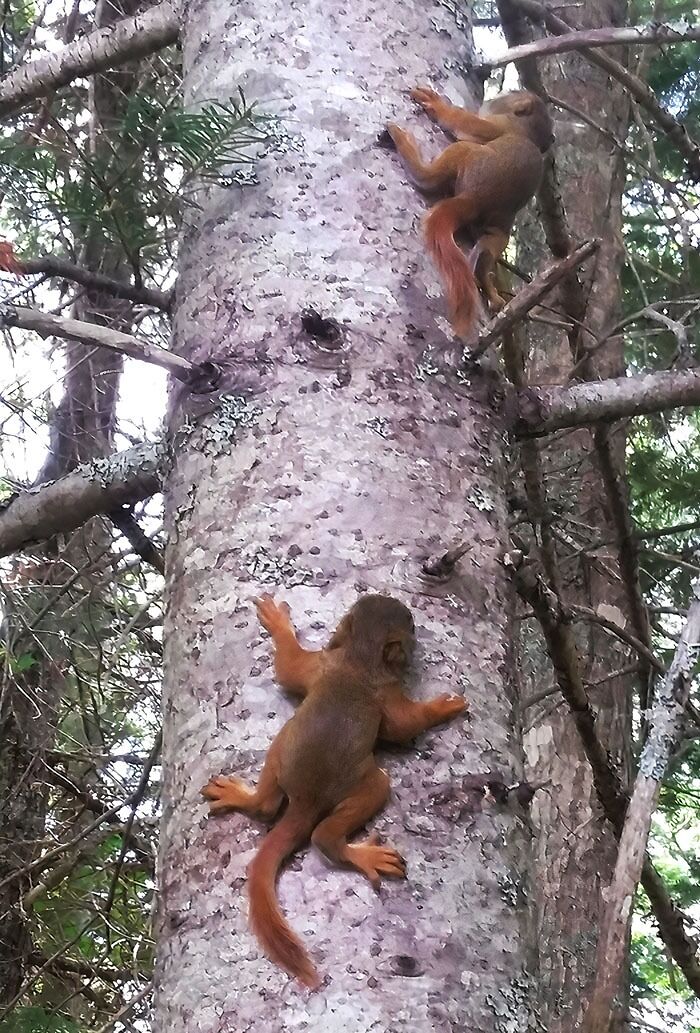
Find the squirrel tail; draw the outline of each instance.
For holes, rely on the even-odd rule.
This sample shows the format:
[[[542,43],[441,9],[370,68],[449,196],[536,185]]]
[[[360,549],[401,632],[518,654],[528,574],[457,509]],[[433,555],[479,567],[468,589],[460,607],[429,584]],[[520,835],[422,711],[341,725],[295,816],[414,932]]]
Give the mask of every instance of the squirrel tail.
[[[250,924],[265,952],[270,959],[311,989],[318,987],[320,978],[311,960],[299,939],[286,922],[280,910],[276,894],[276,880],[279,869],[284,860],[308,838],[314,823],[290,805],[280,821],[271,829],[248,868],[250,909]]]
[[[425,235],[428,249],[445,283],[453,328],[457,336],[469,342],[473,339],[481,309],[480,298],[472,264],[455,242],[454,235],[457,230],[473,221],[474,215],[473,206],[466,198],[456,197],[446,199],[435,205],[428,214],[425,221]]]

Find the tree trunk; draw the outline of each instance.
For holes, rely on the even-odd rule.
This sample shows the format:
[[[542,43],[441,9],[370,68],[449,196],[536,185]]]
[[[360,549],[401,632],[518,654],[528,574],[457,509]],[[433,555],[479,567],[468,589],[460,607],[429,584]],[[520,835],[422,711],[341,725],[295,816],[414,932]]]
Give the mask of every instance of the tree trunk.
[[[30,863],[41,849],[49,796],[44,774],[44,758],[54,746],[65,705],[75,698],[74,671],[92,672],[102,659],[96,643],[106,641],[113,617],[99,606],[103,591],[95,587],[98,574],[110,561],[112,536],[103,518],[93,519],[66,540],[53,539],[41,550],[37,561],[16,566],[17,582],[25,582],[18,598],[21,611],[8,613],[3,633],[5,647],[12,661],[5,670],[0,698],[0,741],[3,745],[0,773],[0,824],[5,831],[0,857],[0,882]],[[61,477],[80,464],[112,453],[118,388],[123,356],[73,342],[67,344],[63,397],[51,416],[49,450],[36,483]],[[0,1007],[9,1005],[20,993],[32,950],[29,919],[22,901],[32,882],[25,875],[0,886],[0,943],[3,947],[0,969]],[[105,134],[114,133],[135,82],[134,64],[91,82],[90,108],[93,158],[109,165],[115,158]],[[72,308],[77,318],[128,329],[132,310],[131,302],[88,288]],[[124,277],[123,249],[105,234],[98,222],[80,241],[84,266],[119,279]],[[79,602],[67,608],[70,616],[55,612],[56,591],[77,572],[89,569],[73,586]],[[98,27],[108,26],[121,16],[118,8],[103,0],[94,15]],[[57,818],[78,826],[87,820],[81,807],[77,818],[73,801]],[[80,727],[88,739],[96,734],[92,710],[84,713]],[[89,784],[91,768],[81,761],[72,777],[84,784]],[[48,979],[42,980],[42,1003],[49,1007],[55,985]],[[33,666],[25,673],[15,665],[19,657],[32,658]],[[113,196],[115,211],[123,199],[118,185]],[[118,161],[129,161],[124,148],[117,148]],[[65,988],[54,995],[63,1002]],[[128,0],[124,11],[136,6]],[[75,743],[75,727],[68,739]]]
[[[617,850],[612,830],[601,812],[574,722],[557,691],[524,710],[524,738],[528,777],[534,781],[551,780],[551,789],[536,796],[532,810],[536,839],[537,926],[541,943],[557,943],[557,949],[542,953],[542,985],[547,1033],[574,1033],[579,1030],[592,993],[602,894],[612,875]],[[630,608],[618,573],[614,524],[590,429],[567,431],[522,447],[538,451],[547,499],[544,520],[550,531],[563,601],[618,614],[623,626]],[[601,247],[580,273],[582,308],[574,314],[594,335],[615,324],[619,312],[621,262],[621,196],[624,183],[623,155],[606,138],[560,110],[555,127],[558,184],[574,243],[599,237]],[[587,624],[577,638],[580,662],[610,759],[628,774],[633,681],[629,675],[600,681],[618,670],[634,667],[635,656],[601,628]],[[576,52],[539,63],[547,92],[588,112],[617,139],[624,139],[629,111],[624,92]],[[566,384],[573,365],[568,336],[531,323],[527,341],[532,355],[527,379],[533,384]],[[556,679],[533,621],[525,630],[526,669],[525,700],[534,699]],[[593,1],[565,14],[579,28],[624,22],[625,3]],[[619,376],[624,368],[622,336],[609,340],[585,374],[592,379]],[[541,231],[529,223],[520,262],[536,270],[550,257],[547,247],[536,244]],[[509,44],[520,43],[518,17],[511,21],[514,5],[499,2]],[[545,299],[565,320],[571,313],[564,288]],[[624,434],[613,435],[611,457],[620,470],[624,460]],[[579,340],[589,346],[595,338],[584,332]],[[627,986],[624,980],[618,992],[623,1003]],[[595,549],[576,550],[595,542]]]
[[[175,1033],[299,1027],[425,1033],[452,1029],[481,1033],[536,1025],[535,951],[528,916],[526,823],[519,812],[483,800],[484,781],[517,779],[522,766],[513,714],[512,593],[502,561],[506,542],[500,396],[486,373],[463,383],[438,363],[425,342],[449,347],[441,288],[423,250],[418,221],[423,202],[410,186],[396,156],[376,145],[387,118],[410,124],[434,149],[445,140],[411,109],[405,90],[422,81],[460,97],[452,71],[465,60],[463,27],[442,3],[303,4],[230,5],[209,0],[187,9],[183,42],[187,104],[232,97],[239,86],[265,110],[278,112],[288,136],[282,153],[259,162],[257,186],[203,188],[183,234],[175,348],[193,362],[211,358],[225,368],[226,388],[203,408],[178,393],[170,409],[175,458],[165,496],[170,537],[165,655],[164,806],[155,1030]],[[322,991],[310,998],[264,958],[246,923],[245,871],[263,832],[240,815],[209,820],[198,789],[222,769],[255,780],[271,738],[293,711],[274,685],[269,642],[256,623],[250,599],[262,590],[289,601],[306,645],[324,643],[343,612],[365,591],[391,592],[412,607],[418,628],[415,696],[462,692],[471,700],[471,722],[460,719],[421,738],[413,748],[380,755],[394,786],[393,798],[375,824],[408,860],[408,881],[386,884],[378,897],[356,874],[326,867],[312,850],[281,875],[281,905],[326,978]],[[465,540],[471,549],[445,581],[424,575],[421,564]]]

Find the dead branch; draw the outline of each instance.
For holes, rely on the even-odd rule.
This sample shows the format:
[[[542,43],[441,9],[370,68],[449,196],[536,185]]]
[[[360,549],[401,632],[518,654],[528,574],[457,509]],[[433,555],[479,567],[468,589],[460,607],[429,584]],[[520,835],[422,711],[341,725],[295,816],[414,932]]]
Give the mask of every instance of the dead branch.
[[[635,892],[642,870],[648,837],[663,778],[671,756],[680,739],[683,715],[689,694],[692,671],[697,661],[700,636],[700,578],[693,584],[693,597],[672,663],[656,697],[649,736],[642,753],[639,768],[624,823],[614,875],[608,894],[603,926],[598,943],[595,987],[584,1025],[585,1033],[594,1033],[608,1028],[618,979],[627,947],[627,929]]]
[[[151,980],[136,994],[103,1025],[99,1029],[96,1033],[107,1033],[114,1028],[114,1026],[121,1023],[133,1010],[153,989]]]
[[[595,430],[594,441],[599,467],[606,491],[617,540],[619,568],[635,635],[652,654],[652,640],[648,612],[642,593],[639,578],[639,547],[630,512],[627,487],[613,455],[608,427],[600,426]],[[652,678],[653,667],[647,658],[640,656],[641,668],[640,707],[642,711],[642,728],[646,732],[646,713],[653,685]]]
[[[548,588],[532,566],[524,566],[516,573],[516,584],[521,597],[531,605],[540,623],[563,697],[568,705],[591,768],[597,797],[618,840],[622,835],[628,798],[622,787],[620,777],[598,735],[595,715],[590,705],[585,687],[581,678],[578,653],[568,615],[562,610],[557,596]],[[641,880],[657,922],[661,938],[695,994],[700,996],[700,965],[696,953],[696,946],[686,932],[683,914],[670,897],[664,883],[649,858],[645,856],[642,869]]]
[[[37,258],[17,261],[24,275],[44,274],[78,283],[88,288],[106,292],[137,304],[150,306],[166,312],[170,311],[174,294],[147,287],[137,287],[119,281],[100,273],[91,271],[60,258],[48,254]]]
[[[654,93],[648,85],[618,62],[598,50],[584,48],[581,52],[586,59],[604,70],[624,87],[641,107],[645,109],[685,160],[692,176],[696,180],[700,180],[700,148],[688,135],[685,127],[660,105]],[[537,0],[508,0],[535,21],[544,25],[548,31],[557,36],[572,34],[572,26]]]
[[[51,969],[67,973],[79,975],[88,978],[98,978],[109,983],[133,981],[134,975],[133,970],[127,968],[119,969],[109,965],[96,964],[90,961],[84,962],[77,961],[71,958],[63,957],[56,958],[52,961],[44,954],[36,950],[31,953],[29,960],[31,964],[42,967],[47,965]]]
[[[187,360],[167,350],[151,344],[132,335],[97,324],[65,317],[54,316],[35,309],[9,305],[4,305],[0,310],[0,320],[7,325],[35,331],[44,338],[53,336],[105,348],[163,368],[176,378],[186,383],[191,382],[197,368]]]
[[[24,996],[40,979],[43,973],[49,969],[64,953],[78,942],[96,922],[94,917],[81,924],[78,931],[70,940],[66,941],[38,967],[36,972],[23,984],[15,995],[0,1012],[0,1024],[4,1024],[4,1020],[14,1007]]]
[[[165,562],[162,550],[158,548],[149,536],[144,532],[129,506],[110,511],[108,515],[111,521],[128,541],[135,553],[143,560],[164,576],[165,572]]]
[[[25,865],[16,869],[0,881],[0,888],[35,871],[42,871],[49,867],[54,859],[63,855],[85,841],[93,832],[121,810],[144,793],[140,781],[138,787],[122,801],[116,804],[100,815],[69,840],[45,852],[39,857]],[[151,758],[153,750],[145,764],[153,764]]]
[[[574,247],[557,178],[557,169],[554,154],[551,149],[545,160],[543,176],[537,195],[537,201],[547,244],[555,258],[564,259]],[[561,279],[560,291],[562,311],[574,326],[567,332],[569,345],[576,361],[579,357],[581,328],[586,309],[586,293],[575,272],[570,272]],[[496,0],[504,35],[510,47],[532,41],[531,27],[513,0]],[[547,93],[544,87],[536,59],[531,56],[518,60],[517,65],[519,76],[524,87],[546,99]]]
[[[162,747],[162,731],[159,731],[143,769],[137,786],[130,799],[130,813],[126,824],[119,856],[115,865],[113,876],[103,910],[105,915],[109,917],[115,898],[121,872],[129,846],[138,806],[142,801],[147,789],[152,769],[159,759]]]
[[[670,525],[659,528],[644,530],[636,530],[635,535],[640,540],[653,540],[662,537],[674,535],[691,531],[700,530],[700,521],[689,521],[674,525]]]
[[[627,644],[659,674],[665,674],[666,668],[647,645],[635,635],[614,621],[587,607],[575,605],[570,605],[569,610],[572,615],[586,622],[597,624],[608,631],[621,641]]]
[[[95,30],[58,51],[31,62],[11,72],[0,81],[0,117],[6,117],[37,98],[50,94],[77,78],[145,56],[176,41],[179,29],[179,18],[176,6],[169,2],[164,2],[132,17],[123,19],[112,26]]]
[[[20,492],[0,509],[0,556],[5,556],[28,545],[75,529],[92,517],[147,498],[160,491],[164,458],[163,445],[146,444],[94,461],[57,480]]]
[[[684,22],[656,24],[644,26],[626,26],[570,31],[565,34],[545,38],[510,48],[499,56],[481,63],[476,67],[486,71],[528,58],[538,58],[588,47],[603,47],[621,45],[659,45],[692,40],[700,40],[700,27],[691,26]]]
[[[517,435],[524,438],[543,435],[567,427],[585,426],[601,421],[610,421],[663,411],[667,409],[700,404],[700,368],[688,370],[664,371],[576,384],[567,387],[525,388],[518,393],[518,412],[515,427]]]
[[[599,240],[593,240],[582,244],[564,258],[550,264],[517,293],[512,299],[489,323],[479,335],[477,343],[472,351],[468,353],[468,357],[473,360],[483,354],[491,344],[498,340],[509,329],[526,315],[541,299],[548,292],[599,248]]]

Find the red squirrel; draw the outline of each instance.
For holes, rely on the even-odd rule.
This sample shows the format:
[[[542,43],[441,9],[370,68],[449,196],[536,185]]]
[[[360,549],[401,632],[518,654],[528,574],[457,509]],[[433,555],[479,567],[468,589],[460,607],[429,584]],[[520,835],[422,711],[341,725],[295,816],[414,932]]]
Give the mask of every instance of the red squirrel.
[[[268,957],[309,988],[316,988],[321,980],[309,956],[279,910],[275,886],[278,872],[285,859],[309,840],[334,862],[357,869],[378,890],[381,877],[406,878],[406,863],[394,848],[379,843],[376,835],[352,844],[347,837],[363,826],[386,802],[390,788],[388,774],[376,764],[374,749],[378,739],[404,743],[426,729],[457,716],[467,705],[463,697],[444,695],[426,702],[411,701],[405,694],[402,683],[414,642],[414,623],[410,610],[395,598],[372,594],[362,597],[342,619],[324,650],[308,651],[299,644],[287,605],[265,595],[255,601],[260,621],[273,638],[275,675],[280,685],[304,701],[274,739],[268,751],[257,788],[249,788],[239,778],[213,777],[202,790],[213,815],[235,809],[273,822],[286,799],[288,807],[266,837],[248,869],[249,921]]]
[[[432,207],[425,219],[425,241],[446,285],[452,323],[456,335],[468,343],[473,342],[480,314],[479,285],[483,290],[493,312],[505,304],[495,284],[496,262],[507,246],[517,212],[533,197],[540,183],[544,166],[544,154],[552,143],[552,123],[542,99],[529,92],[504,93],[484,103],[477,114],[458,108],[430,88],[420,87],[410,92],[414,100],[446,131],[456,138],[434,161],[425,163],[413,135],[392,123],[386,129],[414,182],[423,191],[450,195]],[[461,230],[466,231],[472,245],[466,256],[455,241],[454,234]]]

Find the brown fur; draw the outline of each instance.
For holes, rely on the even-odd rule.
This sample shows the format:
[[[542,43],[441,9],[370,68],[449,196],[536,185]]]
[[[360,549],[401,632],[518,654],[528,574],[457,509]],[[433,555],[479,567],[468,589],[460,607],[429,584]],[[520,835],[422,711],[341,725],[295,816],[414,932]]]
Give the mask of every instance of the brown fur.
[[[359,843],[348,844],[348,836],[365,824],[383,805],[389,793],[388,777],[376,764],[373,751],[378,738],[404,743],[427,728],[456,716],[466,705],[464,698],[445,695],[426,702],[412,702],[403,693],[401,681],[412,651],[414,628],[411,612],[397,600],[387,596],[366,595],[344,616],[325,650],[308,651],[299,646],[286,604],[276,604],[268,594],[256,601],[260,620],[271,635],[275,646],[275,673],[282,687],[304,698],[302,704],[271,744],[257,788],[252,791],[236,778],[214,777],[202,790],[214,814],[235,808],[273,821],[285,799],[289,800],[286,812],[267,836],[249,868],[250,922],[267,956],[311,989],[319,984],[319,976],[302,945],[281,915],[275,893],[275,879],[284,860],[309,839],[330,859],[361,871],[377,889],[382,876],[405,878],[405,862],[395,850],[371,838]]]
[[[386,128],[416,185],[423,190],[454,195],[433,206],[426,219],[427,246],[446,284],[453,326],[458,337],[470,341],[475,334],[479,313],[477,284],[482,288],[493,311],[504,305],[495,284],[496,262],[506,247],[517,212],[531,199],[540,184],[543,168],[543,154],[552,143],[552,124],[542,99],[529,92],[506,93],[486,102],[477,115],[456,107],[430,89],[417,87],[411,94],[434,121],[458,139],[430,164],[424,162],[413,136],[393,123]],[[464,256],[454,240],[456,232],[467,232],[472,246],[469,258]]]

